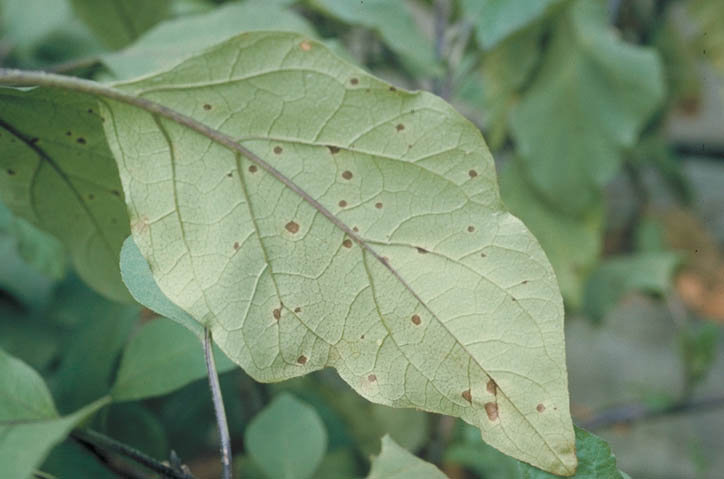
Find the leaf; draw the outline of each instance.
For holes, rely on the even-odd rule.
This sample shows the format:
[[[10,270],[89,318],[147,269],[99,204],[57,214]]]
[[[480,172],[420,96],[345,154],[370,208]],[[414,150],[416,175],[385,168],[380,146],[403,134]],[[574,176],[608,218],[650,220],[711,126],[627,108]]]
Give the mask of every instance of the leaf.
[[[312,408],[287,394],[280,394],[267,407],[254,418],[247,428],[244,443],[250,456],[270,479],[307,479],[311,477],[323,458],[327,445],[327,436],[322,421]]]
[[[602,439],[580,428],[576,427],[576,446],[578,461],[578,468],[575,475],[570,477],[573,479],[623,479],[623,476],[616,466],[616,460],[610,449],[609,445]],[[545,479],[558,477],[540,470],[526,464],[520,463],[520,479]]]
[[[22,217],[58,238],[69,251],[74,267],[85,282],[104,295],[114,300],[128,301],[128,294],[120,279],[118,261],[121,244],[129,233],[128,219],[122,197],[116,165],[107,146],[97,109],[93,101],[75,93],[51,89],[20,90],[0,87],[0,148],[4,153],[0,158],[0,199],[18,216]]]
[[[388,436],[382,437],[382,450],[379,456],[373,459],[371,472],[366,479],[448,479],[445,475],[433,465],[418,458],[399,446]]]
[[[663,99],[664,87],[661,64],[654,50],[627,44],[618,39],[608,25],[605,5],[595,0],[573,1],[557,22],[542,67],[531,87],[513,111],[511,125],[518,149],[533,184],[553,206],[571,214],[582,214],[600,200],[600,191],[618,171],[622,149],[633,146],[644,123]]]
[[[634,255],[609,258],[594,272],[586,285],[585,294],[585,312],[595,320],[601,320],[619,301],[627,293],[636,290],[653,294],[664,294],[671,288],[673,276],[676,268],[681,262],[683,256],[671,251],[653,251]]]
[[[243,31],[262,30],[270,30],[293,31],[311,36],[315,34],[313,28],[304,18],[281,6],[272,6],[261,0],[248,0],[243,3],[232,3],[218,7],[208,13],[178,18],[162,22],[124,50],[103,55],[103,63],[120,79],[130,78],[171,66],[212,45]]]
[[[461,5],[465,18],[470,20],[474,23],[477,39],[481,46],[486,49],[492,48],[512,34],[524,28],[540,18],[554,5],[561,2],[559,0],[462,0]]]
[[[98,38],[111,48],[120,48],[130,43],[155,24],[164,18],[168,13],[172,0],[69,0],[76,15],[85,22]]]
[[[391,50],[401,56],[402,60],[408,61],[413,69],[420,70],[421,74],[429,75],[438,72],[438,63],[435,57],[431,40],[422,34],[415,23],[410,10],[403,1],[375,0],[367,0],[363,2],[353,2],[330,0],[311,0],[309,4],[327,14],[349,24],[362,26],[376,32]]]
[[[158,318],[146,324],[128,343],[122,357],[117,377],[110,393],[115,401],[135,400],[165,394],[207,375],[202,345],[197,337],[175,324],[163,318]],[[217,369],[219,373],[229,371],[237,366],[217,351]]]
[[[335,58],[322,45],[295,34],[250,32],[240,35],[157,75],[113,87],[164,105],[198,120],[174,118],[175,114],[153,115],[133,105],[103,100],[108,138],[119,163],[136,242],[164,295],[210,329],[221,349],[258,381],[279,381],[331,366],[358,392],[375,403],[456,415],[479,427],[487,441],[507,453],[555,471],[571,472],[575,466],[564,354],[562,304],[552,270],[538,244],[521,222],[503,210],[496,187],[493,161],[477,129],[436,96],[400,91]],[[261,156],[251,162],[245,147]]]
[[[724,7],[720,1],[716,0],[694,0],[687,3],[687,7],[694,24],[697,28],[696,37],[697,42],[703,57],[709,60],[718,68],[720,73],[724,75]]]
[[[590,273],[597,264],[602,246],[601,239],[604,217],[604,209],[601,203],[580,217],[572,217],[550,206],[531,185],[523,167],[515,157],[503,167],[500,178],[501,190],[505,203],[526,225],[540,242],[554,268],[565,302],[574,309],[578,309],[583,305],[585,284]]]
[[[40,464],[53,446],[63,440],[72,428],[107,403],[107,399],[99,400],[68,416],[58,418],[56,410],[47,388],[38,374],[27,365],[0,350],[0,478],[26,478]]]

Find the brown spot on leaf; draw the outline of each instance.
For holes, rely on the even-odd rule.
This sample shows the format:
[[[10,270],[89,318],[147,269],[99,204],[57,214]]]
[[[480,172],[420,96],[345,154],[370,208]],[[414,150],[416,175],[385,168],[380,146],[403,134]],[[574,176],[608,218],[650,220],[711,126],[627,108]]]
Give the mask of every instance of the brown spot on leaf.
[[[95,195],[91,193],[89,195],[88,193],[88,198],[89,200],[93,200],[95,199]]]
[[[354,232],[359,232],[359,230],[357,226],[354,226],[353,229]]]
[[[368,377],[368,381],[370,382],[374,382],[378,379],[377,378],[375,374],[370,374]]]
[[[363,333],[360,337],[361,340],[364,340],[365,339],[365,335]]]
[[[122,196],[120,195],[120,191],[113,189],[115,190],[111,190],[111,194],[117,197],[118,197]]]
[[[347,206],[347,202],[344,200],[340,200],[338,204],[338,205],[340,205],[338,206],[343,208]]]
[[[475,227],[471,225],[467,227],[467,231],[472,233],[473,232],[475,231]]]
[[[330,145],[328,145],[327,148],[329,149],[330,153],[334,155],[340,151],[340,148],[336,146]]]
[[[208,110],[207,111],[212,109],[212,106],[209,104],[204,104],[203,106],[204,110]]]
[[[233,172],[228,172],[226,176],[230,178],[233,177]]]
[[[345,170],[342,174],[341,176],[346,180],[348,180],[352,179],[353,175],[351,171],[347,170]]]
[[[290,233],[295,234],[299,231],[299,224],[293,221],[289,221],[285,226],[285,227]]]
[[[254,173],[256,172],[258,168],[257,167],[256,165],[251,165],[248,167],[248,171],[253,174]]]
[[[392,92],[396,91],[396,88],[394,86],[390,86],[389,89],[389,91],[393,91]]]
[[[421,319],[419,315],[415,314],[411,317],[412,324],[419,325],[421,324]]]
[[[80,137],[76,139],[77,143],[82,144],[86,144],[86,142],[85,138],[81,137]]]
[[[471,391],[472,390],[468,389],[464,391],[463,391],[461,395],[467,402],[472,404],[472,398]]]
[[[234,242],[233,247],[234,250],[239,250],[240,246],[239,242]]]
[[[303,40],[299,45],[302,51],[307,51],[311,50],[312,46],[310,42],[307,40]]]
[[[486,386],[486,390],[491,394],[496,395],[497,393],[497,386],[496,382],[492,379],[489,379]]]
[[[489,402],[484,405],[485,410],[490,421],[495,421],[498,417],[498,406],[496,402]]]
[[[274,153],[278,155],[279,153],[280,155],[283,151],[283,148],[280,146],[275,146],[273,150]]]
[[[297,359],[297,363],[304,365],[307,361],[307,357],[304,355],[300,355]]]
[[[401,123],[400,123],[396,125],[396,131],[400,132],[401,131],[405,129],[405,126]]]
[[[342,244],[345,248],[352,248],[353,244],[351,240],[349,239],[345,239]]]
[[[11,176],[14,176],[16,173],[16,171],[12,169],[8,168],[10,169],[7,169],[7,174]]]
[[[486,258],[488,256],[484,253],[480,253],[482,254],[480,255],[482,258]]]
[[[517,302],[517,299],[515,297],[511,297],[512,301]]]
[[[300,313],[301,311],[301,307],[295,307],[294,310],[295,313]]]
[[[375,204],[375,208],[380,209],[384,206],[383,205],[381,202],[378,202]]]
[[[272,311],[272,312],[274,319],[279,320],[281,317],[281,308],[277,308]]]
[[[476,171],[471,169],[468,173],[470,177],[470,178],[474,178],[479,174]]]
[[[72,134],[72,132],[70,131],[66,131],[66,136],[71,136]]]
[[[426,254],[429,252],[424,248],[420,247],[416,247],[416,250],[421,254]]]
[[[350,82],[353,85],[357,85],[359,83],[359,79],[357,78],[352,78],[351,77]]]
[[[545,406],[541,403],[539,403],[536,408],[536,410],[540,413],[541,413],[545,411]]]
[[[528,280],[524,280],[520,283],[523,284],[527,284],[528,282]]]

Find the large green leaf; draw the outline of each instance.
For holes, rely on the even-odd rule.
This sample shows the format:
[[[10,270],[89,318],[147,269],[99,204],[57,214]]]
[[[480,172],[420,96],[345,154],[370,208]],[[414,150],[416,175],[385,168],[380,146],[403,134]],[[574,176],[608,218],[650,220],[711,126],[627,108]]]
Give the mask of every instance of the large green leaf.
[[[653,50],[627,44],[618,39],[608,23],[605,4],[594,0],[581,0],[573,3],[557,22],[543,65],[532,86],[514,110],[512,117],[512,131],[517,141],[517,146],[533,183],[554,206],[573,214],[581,214],[599,200],[600,190],[618,172],[622,148],[632,147],[643,124],[663,98],[664,86],[659,58]]]
[[[0,197],[13,212],[57,237],[68,250],[78,273],[89,285],[108,297],[117,300],[129,300],[128,294],[120,279],[118,260],[122,243],[129,233],[129,226],[116,165],[107,146],[96,105],[93,101],[75,93],[49,89],[21,90],[0,88],[0,174]]]
[[[539,18],[553,5],[560,2],[560,0],[462,0],[461,5],[466,18],[474,23],[477,40],[483,48],[491,48],[513,33],[522,29]]]
[[[327,436],[322,421],[312,408],[288,394],[282,394],[254,418],[245,431],[245,446],[251,457],[270,479],[306,479],[311,478],[323,458],[327,445]]]
[[[541,248],[521,222],[504,210],[497,189],[493,161],[478,130],[440,99],[429,94],[402,92],[333,56],[324,46],[296,34],[250,32],[234,38],[157,75],[115,86],[120,91],[165,105],[186,117],[131,101],[102,101],[108,136],[118,162],[131,217],[133,237],[165,295],[210,329],[222,350],[258,381],[277,381],[331,366],[362,395],[374,402],[456,415],[479,427],[487,441],[509,454],[553,471],[571,473],[575,466],[562,332],[563,308],[553,272]]]
[[[374,458],[372,462],[372,467],[367,479],[447,479],[447,476],[433,465],[422,460],[413,455],[398,445],[388,436],[382,437],[382,447],[380,455]]]

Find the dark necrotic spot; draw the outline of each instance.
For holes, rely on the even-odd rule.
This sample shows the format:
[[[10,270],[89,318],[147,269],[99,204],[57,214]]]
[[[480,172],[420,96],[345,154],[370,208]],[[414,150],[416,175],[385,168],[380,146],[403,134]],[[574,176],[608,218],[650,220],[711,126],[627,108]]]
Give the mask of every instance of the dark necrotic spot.
[[[294,310],[295,313],[300,313],[301,311],[301,307],[295,307]]]
[[[207,111],[212,109],[212,106],[209,104],[204,104],[203,106],[204,110],[208,110]]]
[[[349,249],[350,248],[354,245],[350,239],[345,239],[342,244],[343,244],[344,247]]]
[[[378,202],[375,204],[375,208],[380,209],[384,206],[383,205],[381,202]]]
[[[354,226],[353,228],[353,232],[359,232],[359,230],[357,226]]]
[[[489,402],[484,405],[485,409],[485,410],[490,421],[495,421],[498,417],[498,407],[497,403],[493,402]]]
[[[486,388],[489,393],[493,395],[497,395],[497,385],[493,379],[489,379],[487,383]]]
[[[72,132],[70,131],[66,131],[66,136],[71,136],[72,134]]]
[[[536,408],[536,410],[540,413],[541,413],[545,411],[545,406],[541,403],[539,403]]]
[[[228,172],[226,176],[230,178],[233,177],[233,173],[232,172]]]
[[[393,91],[392,92],[396,91],[396,88],[394,86],[390,86],[389,89],[389,91]]]
[[[248,167],[248,171],[251,173],[255,173],[257,170],[257,166],[255,165],[251,165]]]
[[[400,123],[396,125],[396,131],[400,132],[401,131],[405,129],[405,126],[402,124]]]
[[[365,339],[365,335],[363,333],[360,337],[361,340],[364,340]]]
[[[307,361],[307,357],[304,355],[300,355],[297,359],[297,363],[304,365]]]
[[[374,382],[378,379],[377,378],[375,374],[370,374],[368,377],[368,381],[370,382]]]
[[[233,247],[234,250],[238,250],[240,247],[240,246],[239,242],[234,242]]]
[[[10,169],[7,169],[7,174],[11,176],[14,176],[16,173],[16,171],[12,169],[8,168]]]
[[[348,180],[352,179],[353,175],[351,171],[347,170],[345,170],[342,174],[341,176],[346,180]]]
[[[471,169],[468,173],[470,177],[470,178],[474,178],[479,174],[476,171]]]
[[[340,150],[340,148],[336,146],[328,145],[327,147],[329,150],[331,154],[335,154],[339,152]]]
[[[89,195],[88,193],[88,199],[90,200],[94,200],[95,198],[94,194],[90,193]]]
[[[280,146],[275,146],[273,150],[274,153],[277,154],[281,154],[283,152],[283,148]]]
[[[117,197],[120,197],[120,193],[119,191],[114,189],[115,190],[111,190],[111,194]]]
[[[413,324],[417,325],[421,324],[421,319],[419,315],[415,314],[411,317],[411,320]]]
[[[416,247],[416,250],[421,254],[426,254],[429,252],[424,248],[420,247]]]
[[[281,317],[281,308],[277,308],[272,311],[274,319],[279,320]]]
[[[511,300],[515,302],[518,300],[514,297],[511,297]]]
[[[86,144],[86,142],[85,138],[81,137],[80,137],[76,139],[77,143],[82,144]]]
[[[289,221],[285,226],[285,227],[290,233],[294,234],[298,232],[299,230],[299,224],[293,221]]]
[[[351,77],[350,82],[352,85],[357,85],[359,82],[358,78],[352,78]]]
[[[340,205],[338,206],[343,208],[347,206],[347,202],[344,200],[340,200],[338,204],[338,205]]]
[[[90,114],[93,114],[93,109],[90,108],[86,111]]]
[[[472,390],[468,389],[464,391],[463,391],[461,395],[468,403],[472,403],[472,398],[471,391]]]
[[[482,253],[479,255],[483,258],[486,258],[487,257],[486,253]]]
[[[528,282],[528,280],[524,280],[520,283],[523,284],[527,284]]]
[[[475,227],[471,225],[467,227],[467,231],[469,232],[473,232],[475,231]]]

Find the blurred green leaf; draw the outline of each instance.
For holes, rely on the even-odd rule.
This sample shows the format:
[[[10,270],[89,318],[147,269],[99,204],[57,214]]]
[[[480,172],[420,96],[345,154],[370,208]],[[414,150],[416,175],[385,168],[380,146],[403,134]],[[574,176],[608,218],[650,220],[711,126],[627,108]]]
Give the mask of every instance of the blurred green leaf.
[[[45,461],[38,469],[59,479],[72,478],[77,478],[80,471],[86,478],[99,479],[118,479],[118,476],[111,471],[85,448],[76,442],[69,439],[67,439],[53,448]]]
[[[471,20],[474,24],[478,41],[483,48],[488,49],[492,48],[512,34],[522,29],[541,18],[547,11],[562,0],[461,0],[461,6],[466,19]]]
[[[127,402],[120,404],[111,404],[101,417],[97,418],[93,428],[122,443],[126,444],[151,456],[160,459],[169,457],[170,450],[167,435],[161,422],[156,414],[139,402]]]
[[[664,94],[663,71],[655,50],[623,43],[609,25],[605,4],[596,0],[581,0],[572,3],[557,20],[542,66],[531,87],[513,111],[511,125],[518,149],[532,182],[549,203],[570,214],[582,215],[600,201],[600,191],[613,177],[620,167],[622,148],[633,147],[643,124],[661,102]]]
[[[125,301],[129,299],[128,292],[120,280],[118,261],[122,242],[130,233],[129,222],[122,196],[117,167],[106,142],[96,104],[85,96],[61,90],[45,89],[22,90],[0,87],[0,148],[4,152],[0,159],[0,195],[4,203],[17,215],[24,218],[58,238],[68,250],[78,273],[89,285],[111,299]]]
[[[28,419],[48,419],[58,417],[51,395],[45,383],[38,373],[22,361],[11,356],[0,348],[0,421],[5,422]]]
[[[325,455],[314,475],[314,479],[355,479],[360,477],[358,463],[354,454],[351,449],[340,448]]]
[[[120,48],[132,42],[147,30],[167,16],[170,10],[171,0],[69,0],[76,15],[83,20],[98,38],[111,48]]]
[[[673,275],[682,258],[680,254],[669,251],[651,251],[628,256],[607,258],[591,276],[585,288],[585,300],[584,311],[594,320],[601,320],[618,302],[627,292],[638,291],[654,294],[665,294],[671,287]]]
[[[164,318],[157,318],[147,323],[129,341],[124,351],[117,376],[111,392],[114,401],[135,400],[153,396],[162,395],[179,388],[195,380],[206,377],[207,373],[202,345],[198,338],[185,329]],[[218,373],[222,373],[238,367],[215,347]]]
[[[249,454],[260,468],[265,472],[269,479],[306,479],[311,478],[323,458],[327,445],[327,437],[322,421],[312,408],[288,394],[280,394],[269,405],[252,420],[245,433],[245,445]]]
[[[460,439],[454,442],[445,450],[443,460],[444,464],[453,464],[465,467],[485,479],[495,479],[499,478],[514,479],[518,477],[518,461],[504,454],[484,443],[476,429],[468,424],[459,424],[462,433]]]
[[[687,383],[687,387],[691,388],[699,384],[705,379],[712,367],[717,357],[717,351],[719,340],[721,334],[719,325],[709,322],[703,322],[691,325],[683,330],[679,336],[681,352],[684,365]]]
[[[448,479],[445,475],[433,465],[422,460],[413,455],[398,445],[388,436],[382,437],[382,446],[380,455],[372,459],[372,467],[367,479]]]

